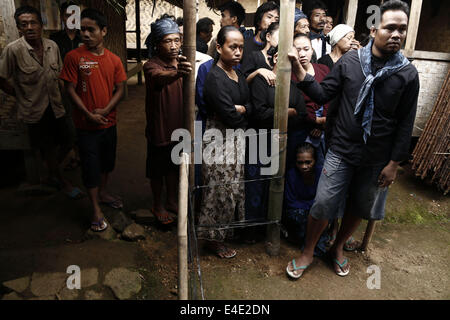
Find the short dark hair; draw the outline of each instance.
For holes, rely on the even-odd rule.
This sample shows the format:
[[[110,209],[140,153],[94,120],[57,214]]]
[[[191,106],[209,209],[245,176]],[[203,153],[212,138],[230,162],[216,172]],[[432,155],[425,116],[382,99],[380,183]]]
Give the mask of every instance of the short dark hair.
[[[221,6],[219,8],[220,11],[223,12],[226,10],[228,10],[230,14],[230,17],[236,17],[237,19],[237,24],[240,26],[245,19],[245,10],[241,4],[236,1],[231,0],[225,3]]]
[[[328,9],[326,5],[320,0],[315,0],[305,6],[305,10],[304,11],[309,19],[311,19],[311,17],[313,10],[317,9],[321,9],[325,11],[327,14]]]
[[[311,44],[311,38],[306,34],[300,33],[296,33],[294,36],[293,40],[296,40],[298,38],[307,38]]]
[[[390,0],[386,2],[385,2],[380,6],[380,10],[381,18],[386,11],[403,11],[409,18],[409,12],[410,10],[408,4],[400,0]]]
[[[177,17],[175,21],[179,27],[183,26],[183,17]]]
[[[81,20],[85,18],[87,18],[95,21],[100,28],[101,29],[108,26],[106,16],[101,12],[95,9],[91,8],[87,8],[82,11],[81,16]]]
[[[201,32],[208,33],[210,30],[210,28],[213,24],[214,26],[214,21],[211,19],[207,17],[205,17],[200,19],[199,19],[196,25],[197,30],[196,33],[198,34]]]
[[[270,11],[277,10],[279,13],[279,7],[274,1],[271,1],[264,3],[258,7],[254,17],[254,26],[257,33],[259,30],[259,25],[265,13]]]
[[[313,155],[314,159],[318,159],[316,157],[316,148],[311,144],[306,142],[302,144],[298,146],[297,145],[296,151],[296,155],[298,154],[305,153],[309,153]]]
[[[40,11],[35,8],[31,6],[22,6],[18,8],[17,8],[14,15],[14,18],[16,22],[16,25],[19,26],[19,16],[23,14],[35,14],[37,17],[41,25],[43,25],[43,22],[42,17]]]

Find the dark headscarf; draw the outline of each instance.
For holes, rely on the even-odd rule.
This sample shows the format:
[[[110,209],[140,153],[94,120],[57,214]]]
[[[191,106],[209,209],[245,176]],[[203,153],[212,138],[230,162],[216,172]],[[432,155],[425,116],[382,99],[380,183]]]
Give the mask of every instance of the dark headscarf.
[[[175,21],[169,18],[162,18],[151,24],[151,32],[146,42],[147,46],[149,50],[149,53],[152,57],[155,53],[155,50],[157,45],[165,36],[169,34],[180,33],[179,27]]]
[[[300,9],[296,8],[295,8],[294,25],[294,29],[295,27],[295,26],[300,19],[308,19],[308,18]]]

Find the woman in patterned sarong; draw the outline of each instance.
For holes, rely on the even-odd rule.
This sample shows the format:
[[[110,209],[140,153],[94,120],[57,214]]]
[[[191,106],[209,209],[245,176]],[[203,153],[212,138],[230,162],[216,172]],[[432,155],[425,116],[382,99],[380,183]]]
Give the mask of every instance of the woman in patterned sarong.
[[[227,225],[235,221],[244,221],[244,203],[245,199],[244,182],[245,142],[243,131],[247,126],[247,117],[250,113],[249,90],[245,78],[238,70],[232,68],[240,63],[243,51],[243,37],[239,30],[231,26],[225,26],[219,32],[217,38],[217,49],[218,56],[215,63],[207,77],[204,89],[204,95],[208,116],[205,133],[202,171],[205,185],[202,202],[199,218],[199,230],[198,237],[207,241],[207,248],[211,250],[221,258],[233,258],[236,254],[236,250],[226,247],[224,242],[227,237],[231,235],[230,230],[221,229],[216,225]],[[233,129],[235,135],[227,136],[226,129]],[[205,228],[212,225],[217,227],[212,228]],[[221,133],[223,141],[219,139]]]

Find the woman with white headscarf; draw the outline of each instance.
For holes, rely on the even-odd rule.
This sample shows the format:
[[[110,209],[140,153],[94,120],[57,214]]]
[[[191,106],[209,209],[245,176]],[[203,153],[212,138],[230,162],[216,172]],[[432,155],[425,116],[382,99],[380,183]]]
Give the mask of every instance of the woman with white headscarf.
[[[352,49],[359,49],[359,42],[355,40],[355,32],[353,28],[347,25],[343,24],[339,24],[328,33],[329,41],[332,48],[331,53],[324,56],[319,59],[318,63],[328,66],[331,71],[334,65],[344,54]]]

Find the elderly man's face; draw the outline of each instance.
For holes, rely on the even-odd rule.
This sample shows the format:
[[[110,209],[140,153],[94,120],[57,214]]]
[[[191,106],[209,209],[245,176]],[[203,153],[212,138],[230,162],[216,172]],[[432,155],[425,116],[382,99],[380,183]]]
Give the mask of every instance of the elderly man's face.
[[[308,19],[304,18],[300,19],[299,20],[295,26],[295,30],[294,34],[300,33],[303,34],[309,34],[310,30],[309,27],[309,23]]]
[[[162,40],[159,43],[157,47],[157,53],[160,58],[168,60],[175,59],[178,57],[179,51],[181,46],[180,35],[179,33],[172,33],[174,34],[169,34],[164,36]]]

